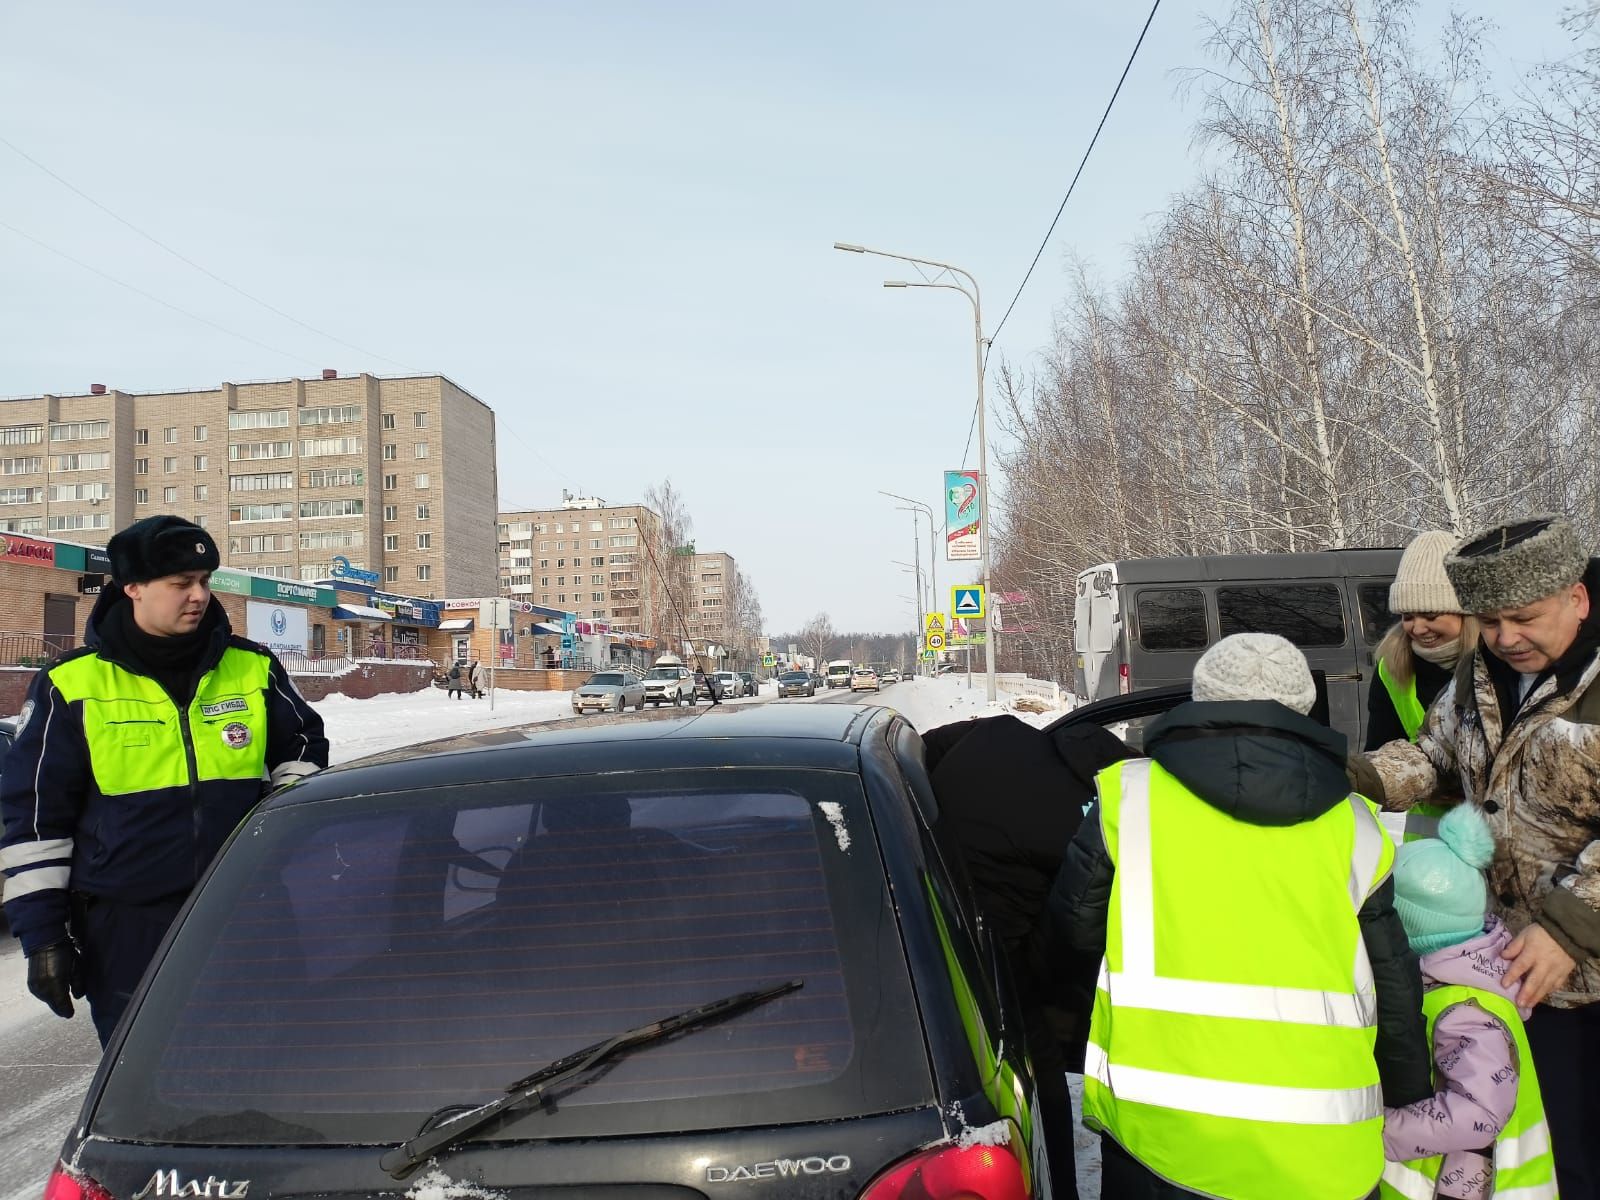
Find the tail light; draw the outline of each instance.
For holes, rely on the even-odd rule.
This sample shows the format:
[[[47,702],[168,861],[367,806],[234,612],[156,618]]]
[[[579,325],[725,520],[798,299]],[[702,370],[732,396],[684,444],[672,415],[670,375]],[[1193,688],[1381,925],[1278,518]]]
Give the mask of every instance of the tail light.
[[[1131,682],[1131,672],[1128,664],[1124,663],[1119,666],[1118,672],[1119,676],[1119,690],[1121,694],[1128,694],[1132,691]]]
[[[59,1160],[45,1185],[43,1200],[114,1200],[110,1192],[86,1175],[69,1171]]]
[[[859,1200],[1027,1200],[1030,1194],[1022,1164],[1009,1141],[1006,1145],[947,1146],[921,1152],[890,1168],[870,1183]]]

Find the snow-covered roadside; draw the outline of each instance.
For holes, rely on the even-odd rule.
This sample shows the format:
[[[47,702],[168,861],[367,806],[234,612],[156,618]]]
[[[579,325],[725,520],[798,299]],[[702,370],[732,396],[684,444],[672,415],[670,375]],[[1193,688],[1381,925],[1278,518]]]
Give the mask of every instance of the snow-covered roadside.
[[[952,674],[936,678],[915,677],[890,686],[876,697],[877,701],[900,712],[920,732],[963,720],[1008,713],[1039,728],[1061,717],[1068,709],[1058,708],[1041,713],[1019,710],[1014,706],[1022,698],[1001,693],[993,704],[985,699],[982,675],[974,675],[970,689],[965,675]]]
[[[539,692],[497,691],[492,713],[487,699],[451,698],[443,689],[431,688],[416,693],[386,694],[367,699],[355,699],[337,694],[312,705],[322,715],[329,740],[331,762],[337,763],[420,742],[486,729],[571,717],[571,692]]]

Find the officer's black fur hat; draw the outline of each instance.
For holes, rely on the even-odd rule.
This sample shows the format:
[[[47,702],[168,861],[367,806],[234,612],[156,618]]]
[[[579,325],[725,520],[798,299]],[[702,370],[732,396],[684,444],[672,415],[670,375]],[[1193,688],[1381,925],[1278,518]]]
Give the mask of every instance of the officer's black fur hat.
[[[156,515],[137,521],[112,537],[107,547],[112,565],[112,577],[117,584],[139,583],[192,571],[214,571],[220,564],[220,555],[215,542],[206,530],[181,517],[173,515]]]

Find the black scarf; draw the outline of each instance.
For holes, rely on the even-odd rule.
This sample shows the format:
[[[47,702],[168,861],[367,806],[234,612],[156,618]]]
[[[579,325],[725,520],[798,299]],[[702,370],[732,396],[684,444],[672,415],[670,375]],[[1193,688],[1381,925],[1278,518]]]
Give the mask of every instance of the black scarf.
[[[205,656],[217,624],[216,607],[209,608],[199,626],[191,633],[168,636],[152,635],[141,628],[134,619],[133,604],[124,602],[112,608],[101,631],[103,653],[107,657],[156,680],[180,708],[187,706],[193,698]]]

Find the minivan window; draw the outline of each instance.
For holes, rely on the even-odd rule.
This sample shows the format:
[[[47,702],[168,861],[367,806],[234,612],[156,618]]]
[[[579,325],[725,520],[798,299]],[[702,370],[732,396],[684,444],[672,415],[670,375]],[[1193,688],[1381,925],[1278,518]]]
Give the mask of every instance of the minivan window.
[[[784,1123],[915,1105],[931,1092],[907,973],[872,836],[858,777],[833,771],[664,771],[435,787],[332,804],[308,802],[256,813],[219,864],[153,979],[95,1113],[100,1135],[181,1143],[297,1143],[405,1140],[439,1106],[483,1104],[530,1070],[618,1032],[738,992],[798,978],[804,988],[762,1008],[630,1055],[555,1106],[520,1117],[512,1137],[571,1137]]]
[[[1146,650],[1162,651],[1204,650],[1208,644],[1203,593],[1197,589],[1147,589],[1139,592],[1136,601],[1140,645]]]
[[[1379,642],[1391,627],[1398,622],[1398,618],[1390,612],[1388,604],[1390,585],[1386,584],[1361,584],[1357,590],[1361,612],[1364,637],[1367,644],[1374,645]]]
[[[1220,634],[1225,637],[1239,632],[1263,632],[1277,634],[1301,647],[1335,647],[1344,645],[1346,640],[1345,622],[1338,588],[1330,583],[1218,587],[1217,602]]]

